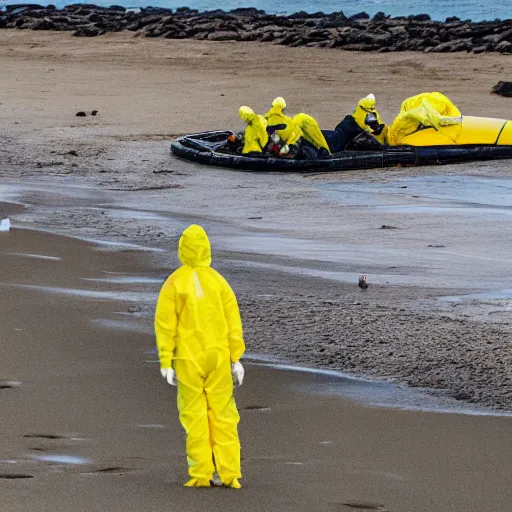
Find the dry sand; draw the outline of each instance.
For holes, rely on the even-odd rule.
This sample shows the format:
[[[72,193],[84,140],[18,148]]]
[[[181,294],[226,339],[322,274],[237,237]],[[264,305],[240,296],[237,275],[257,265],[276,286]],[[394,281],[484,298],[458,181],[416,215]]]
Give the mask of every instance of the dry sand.
[[[178,263],[173,250],[180,231],[191,222],[203,223],[213,239],[216,266],[231,282],[240,298],[249,352],[316,367],[328,367],[427,387],[457,398],[502,409],[512,409],[512,369],[510,298],[505,292],[494,299],[486,293],[510,289],[510,162],[499,162],[412,169],[396,169],[304,177],[297,175],[256,175],[192,165],[169,156],[169,139],[180,133],[238,126],[237,106],[246,103],[263,112],[276,94],[286,97],[290,110],[313,113],[323,127],[332,127],[367,92],[376,93],[383,118],[390,120],[405,97],[426,90],[442,90],[468,114],[511,118],[510,100],[488,94],[509,65],[510,57],[497,55],[358,54],[331,50],[282,48],[271,45],[137,39],[125,34],[80,40],[67,34],[1,30],[0,35],[0,131],[0,200],[17,226],[34,226],[87,238],[148,245],[166,252],[131,253],[129,246],[114,258],[80,242],[17,231],[2,240],[2,282],[95,290],[87,299],[2,286],[1,337],[9,342],[2,358],[0,378],[25,382],[24,387],[1,390],[2,408],[7,419],[0,455],[6,471],[26,472],[38,478],[6,482],[5,511],[33,510],[36,497],[38,510],[160,510],[170,506],[181,509],[352,510],[342,503],[377,504],[390,511],[509,511],[512,505],[510,473],[510,419],[370,409],[328,394],[355,395],[350,386],[326,378],[251,366],[248,384],[238,392],[243,412],[246,488],[241,495],[186,493],[177,485],[184,480],[183,438],[167,400],[170,391],[160,382],[152,358],[151,316],[158,284]],[[117,304],[107,292],[121,285],[80,280],[84,277],[100,277],[102,271],[148,274],[155,280],[128,286]],[[89,465],[46,465],[29,457],[39,452],[90,457]],[[61,261],[5,256],[5,252],[67,256]],[[440,301],[438,297],[484,292],[483,299]],[[86,440],[22,438],[43,431]],[[368,273],[371,287],[363,293],[356,285],[359,272]],[[38,334],[13,343],[20,327]],[[116,311],[131,312],[130,326],[122,325]],[[406,406],[409,396],[392,395],[389,401]],[[76,111],[99,111],[97,116],[75,117]],[[303,391],[320,385],[320,397]],[[382,224],[397,226],[397,230],[379,230]],[[368,402],[374,401],[376,390],[370,386]],[[90,323],[98,317],[116,322]]]

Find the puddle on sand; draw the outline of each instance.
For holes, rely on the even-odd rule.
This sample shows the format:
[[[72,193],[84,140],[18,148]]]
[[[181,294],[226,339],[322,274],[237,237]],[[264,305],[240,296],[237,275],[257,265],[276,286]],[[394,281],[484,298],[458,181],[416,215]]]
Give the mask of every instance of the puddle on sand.
[[[155,301],[155,294],[147,292],[105,291],[95,291],[79,289],[64,288],[44,286],[28,285],[4,283],[0,283],[0,286],[6,286],[39,291],[46,293],[79,297],[92,299],[105,300],[130,301],[138,302],[145,301]]]
[[[76,465],[82,465],[89,464],[90,460],[86,458],[70,455],[60,455],[54,454],[56,455],[32,455],[31,458],[45,462],[51,462],[63,464]]]
[[[138,333],[151,335],[154,333],[153,326],[146,323],[125,321],[108,319],[95,319],[90,321],[95,325],[99,325],[108,329],[125,330],[125,331],[138,332]]]
[[[361,183],[333,184],[321,186],[328,198],[341,201],[347,205],[372,207],[389,211],[420,213],[445,213],[447,209],[454,213],[503,214],[512,215],[512,178],[491,178],[467,176],[422,176],[401,179],[388,183]],[[390,201],[400,202],[390,206]],[[412,204],[404,204],[410,200]]]
[[[165,277],[159,278],[160,277],[138,276],[121,275],[117,276],[101,278],[81,278],[85,281],[106,283],[119,284],[156,284],[160,285],[164,283]]]
[[[343,373],[337,370],[317,369],[270,362],[248,362],[248,364],[261,365],[283,371],[307,373],[315,375],[318,379],[302,384],[293,384],[292,387],[302,393],[329,396],[338,396],[351,399],[369,406],[421,411],[427,412],[460,414],[484,416],[503,416],[512,417],[512,412],[501,412],[488,408],[476,406],[441,395],[439,391],[402,387],[390,382],[371,380]]]
[[[21,253],[5,253],[5,255],[10,256],[14,256],[23,258],[36,259],[54,261],[62,261],[62,258],[58,257],[42,255],[35,254]]]
[[[446,296],[439,297],[437,300],[440,302],[454,302],[477,301],[496,300],[496,301],[503,300],[512,300],[512,289],[506,289],[502,290],[498,290],[492,291],[480,292],[469,294]]]

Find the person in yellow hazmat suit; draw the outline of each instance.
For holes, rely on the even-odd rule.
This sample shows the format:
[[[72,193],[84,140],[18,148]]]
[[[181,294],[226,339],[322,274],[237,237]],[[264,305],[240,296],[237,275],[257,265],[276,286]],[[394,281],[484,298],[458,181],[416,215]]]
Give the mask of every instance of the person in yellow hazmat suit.
[[[336,126],[335,130],[339,135],[339,139],[337,143],[336,151],[344,150],[348,143],[360,134],[366,132],[370,134],[374,137],[383,145],[386,141],[387,126],[382,121],[379,113],[376,108],[376,99],[374,94],[369,94],[359,101],[354,111],[348,115]]]
[[[183,265],[168,278],[163,285],[158,298],[155,317],[156,340],[162,375],[168,383],[178,387],[177,403],[181,423],[187,434],[186,447],[190,478],[184,485],[188,487],[210,487],[215,470],[224,486],[237,489],[241,487],[240,446],[237,428],[239,417],[233,395],[233,386],[243,382],[244,370],[240,360],[245,350],[240,313],[235,295],[227,281],[211,267],[211,251],[209,239],[203,228],[197,225],[190,225],[183,233],[179,241],[178,254]]]
[[[279,154],[284,155],[290,151],[290,146],[296,145],[302,137],[315,147],[318,151],[326,154],[330,154],[330,149],[317,121],[310,115],[303,113],[298,114],[291,118],[283,112],[286,107],[286,102],[282,97],[278,97],[273,100],[271,108],[264,116],[269,126],[286,125],[285,129],[275,131],[284,143]]]
[[[262,116],[256,114],[249,106],[242,106],[239,110],[239,116],[247,124],[244,134],[244,144],[242,150],[242,154],[257,153],[261,153],[265,148],[268,142],[267,123],[266,119]]]
[[[427,128],[432,128],[436,131],[424,136],[428,138],[438,138],[451,140],[455,144],[461,129],[462,119],[462,115],[459,109],[444,95],[438,92],[432,92],[430,93],[422,93],[407,99],[402,103],[400,112],[389,128],[387,135],[387,142],[389,145],[396,146],[408,143],[406,137]],[[443,132],[436,136],[435,132]]]
[[[283,125],[285,125],[285,129],[275,131],[282,141],[287,141],[293,131],[292,122],[292,118],[285,114],[286,103],[283,97],[278,97],[273,100],[270,110],[264,115],[269,127]]]

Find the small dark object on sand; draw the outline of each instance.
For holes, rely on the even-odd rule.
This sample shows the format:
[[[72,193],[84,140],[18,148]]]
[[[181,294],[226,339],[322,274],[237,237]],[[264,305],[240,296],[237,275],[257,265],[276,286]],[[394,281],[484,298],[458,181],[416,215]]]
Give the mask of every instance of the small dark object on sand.
[[[507,97],[512,97],[512,82],[499,81],[492,89],[491,92],[492,93],[500,95]]]
[[[96,116],[98,112],[97,110],[93,110],[91,113],[92,116]]]
[[[363,274],[359,276],[358,286],[361,288],[365,289],[368,288],[367,278],[366,274]]]
[[[85,117],[86,115],[86,113],[82,111],[80,111],[76,113],[76,116],[79,117]]]
[[[388,225],[383,224],[380,228],[381,229],[398,229],[398,228],[394,226]]]

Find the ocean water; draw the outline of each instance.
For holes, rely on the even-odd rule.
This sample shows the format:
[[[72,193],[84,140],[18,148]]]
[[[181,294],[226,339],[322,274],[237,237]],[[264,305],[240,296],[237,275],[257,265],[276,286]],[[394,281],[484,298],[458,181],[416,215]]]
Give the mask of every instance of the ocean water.
[[[108,6],[114,4],[126,7],[145,7],[149,6],[170,8],[174,9],[180,7],[185,6],[203,11],[218,9],[229,10],[242,7],[256,7],[270,13],[290,14],[299,11],[305,11],[311,13],[320,11],[327,13],[342,11],[348,16],[364,11],[372,16],[380,11],[392,16],[407,16],[413,14],[429,14],[433,20],[443,21],[448,17],[457,16],[463,20],[470,19],[474,21],[493,20],[497,18],[503,20],[512,19],[512,0],[502,0],[498,2],[489,0],[355,0],[334,2],[330,0],[282,0],[278,3],[274,0],[126,0],[99,0],[93,1],[81,0],[71,1],[63,0],[49,1],[26,0],[31,3],[53,4],[60,8],[71,3],[92,3],[97,5]],[[7,4],[22,3],[24,0],[0,0],[0,6],[3,1]]]

